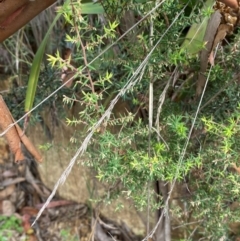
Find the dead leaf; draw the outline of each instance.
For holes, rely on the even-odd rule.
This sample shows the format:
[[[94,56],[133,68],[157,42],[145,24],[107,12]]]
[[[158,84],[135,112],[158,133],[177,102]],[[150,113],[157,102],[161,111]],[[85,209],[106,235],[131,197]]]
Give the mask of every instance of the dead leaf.
[[[29,214],[25,214],[22,216],[22,220],[24,231],[27,236],[27,241],[36,241],[37,239],[34,233],[35,233],[32,227],[31,228],[31,224],[30,220],[31,216]]]
[[[10,185],[19,183],[25,181],[26,179],[22,177],[18,177],[13,179],[11,178],[5,179],[1,184],[1,186],[6,187]]]
[[[2,211],[3,215],[8,216],[10,216],[14,214],[15,212],[15,207],[12,203],[12,202],[8,200],[4,200],[2,203]]]
[[[0,192],[0,200],[4,200],[5,199],[12,194],[15,190],[15,185],[11,185],[7,187],[3,190],[1,191]]]
[[[7,178],[13,177],[17,176],[17,172],[15,172],[11,170],[6,170],[2,173],[2,177]]]
[[[213,66],[214,66],[214,54],[212,50],[209,56],[209,60],[208,58],[210,64]]]
[[[218,44],[219,43],[224,39],[229,31],[230,31],[231,28],[232,27],[226,24],[220,24],[215,37],[213,45],[212,50],[215,49],[215,48]]]
[[[21,213],[22,215],[26,214],[32,216],[37,216],[39,210],[36,208],[28,206],[26,206],[21,209]]]
[[[228,6],[232,8],[236,9],[240,6],[239,5],[237,0],[220,0],[220,2],[222,2]]]
[[[209,21],[207,27],[204,38],[204,42],[206,43],[205,48],[201,51],[200,56],[200,70],[198,78],[196,85],[196,95],[197,97],[201,95],[203,89],[206,82],[205,72],[206,72],[208,64],[208,59],[211,52],[212,51],[215,38],[216,35],[220,24],[222,15],[221,14],[219,10],[218,10],[214,12]]]
[[[240,173],[240,167],[237,167],[235,163],[233,163],[232,166],[239,175]]]

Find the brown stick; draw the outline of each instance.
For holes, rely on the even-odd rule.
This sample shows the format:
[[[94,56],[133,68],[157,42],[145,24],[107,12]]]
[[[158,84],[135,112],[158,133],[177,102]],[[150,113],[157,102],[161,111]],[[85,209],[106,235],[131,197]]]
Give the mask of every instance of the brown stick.
[[[25,0],[17,1],[11,0],[13,1],[0,1],[0,42],[2,42],[8,37],[14,33],[26,24],[32,19],[36,16],[42,11],[47,8],[55,2],[57,1],[55,0],[41,0],[27,1]]]
[[[15,162],[21,161],[25,159],[23,152],[22,154],[21,145],[21,141],[19,136],[15,127],[13,127],[9,129],[5,135],[10,149],[13,153],[15,156]],[[1,95],[0,96],[0,127],[3,131],[8,128],[8,126],[12,124],[13,123],[12,119],[11,114],[3,99]]]
[[[22,154],[21,145],[21,141],[25,146],[26,148],[37,161],[40,162],[42,161],[42,157],[40,153],[37,150],[32,143],[24,133],[17,123],[12,128],[8,130],[6,134],[6,138],[9,144],[10,150],[14,153],[15,157],[15,162],[21,161],[25,159],[23,152]],[[14,123],[15,121],[10,112],[1,95],[0,96],[0,126],[3,130],[7,129],[9,125]]]
[[[18,124],[15,125],[15,126],[18,134],[21,140],[27,149],[31,154],[38,162],[42,162],[42,157],[41,155],[29,139],[24,133]],[[15,121],[12,116],[12,121],[15,122]]]

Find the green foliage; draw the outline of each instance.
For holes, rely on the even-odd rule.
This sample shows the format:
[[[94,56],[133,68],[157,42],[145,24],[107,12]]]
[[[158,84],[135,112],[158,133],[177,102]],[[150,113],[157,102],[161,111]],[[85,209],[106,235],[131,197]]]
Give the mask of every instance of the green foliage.
[[[194,232],[205,240],[219,240],[223,237],[230,237],[228,227],[229,223],[238,220],[239,210],[232,210],[230,205],[234,202],[239,202],[239,176],[234,169],[234,165],[239,166],[239,91],[238,75],[240,62],[239,40],[240,36],[237,32],[228,39],[228,44],[224,44],[221,54],[218,53],[211,71],[208,84],[201,107],[195,95],[195,90],[199,67],[198,51],[204,47],[203,38],[205,26],[199,28],[201,24],[205,25],[212,11],[211,5],[214,1],[166,1],[125,36],[121,36],[155,6],[157,1],[101,1],[95,6],[105,12],[101,16],[81,14],[83,3],[74,0],[58,10],[64,17],[66,25],[65,45],[71,46],[72,53],[71,61],[62,59],[60,50],[54,55],[47,56],[54,73],[64,68],[73,70],[75,74],[74,85],[71,89],[58,93],[57,100],[64,93],[63,103],[67,106],[79,105],[83,107],[76,117],[66,119],[68,125],[84,125],[84,130],[75,133],[71,139],[72,145],[80,145],[82,139],[100,119],[118,93],[123,93],[115,108],[103,121],[89,142],[85,164],[93,170],[98,180],[108,185],[109,193],[101,198],[107,202],[120,196],[133,199],[136,206],[143,211],[149,204],[152,211],[164,206],[163,198],[148,186],[159,179],[170,186],[177,183],[187,186],[187,194],[178,190],[177,197],[181,204],[177,207],[173,205],[169,206],[172,218],[179,218],[178,222],[184,222],[184,233],[190,238]],[[146,67],[134,87],[132,77],[147,55],[161,37],[161,41],[147,61]],[[44,97],[58,87],[48,74],[42,81],[43,86],[38,90]],[[149,83],[153,83],[153,118],[154,128],[148,129],[148,119]],[[187,224],[193,222],[198,222],[198,229]],[[125,92],[126,86],[131,80],[132,85]],[[52,147],[46,144],[41,148],[46,149]],[[161,110],[159,120],[157,113]],[[176,19],[181,10],[182,14]],[[186,3],[190,4],[184,8]],[[37,97],[36,102],[41,99]],[[54,86],[50,85],[51,80]]]
[[[0,216],[0,241],[5,241],[9,240],[10,237],[11,239],[11,235],[12,235],[10,231],[15,231],[19,233],[22,233],[23,230],[21,224],[21,220],[18,218],[14,216],[6,217],[8,216]]]
[[[213,235],[219,238],[227,234],[227,226],[226,219],[233,220],[237,217],[237,212],[230,211],[227,204],[239,199],[238,194],[238,188],[239,176],[229,171],[233,163],[237,163],[239,130],[238,125],[239,113],[234,110],[236,102],[232,104],[231,112],[226,121],[221,115],[227,112],[223,104],[216,108],[212,106],[219,104],[219,99],[210,106],[207,101],[222,85],[230,80],[233,72],[234,59],[227,53],[223,56],[229,60],[224,64],[230,67],[227,71],[221,63],[217,63],[213,68],[210,79],[210,84],[204,100],[205,107],[200,110],[200,115],[191,135],[189,133],[197,108],[197,103],[192,100],[194,93],[196,74],[199,67],[198,59],[193,54],[197,53],[203,46],[201,40],[193,41],[196,46],[186,46],[186,40],[192,41],[192,34],[186,36],[186,31],[192,24],[196,24],[196,18],[201,19],[206,23],[212,11],[209,6],[212,2],[208,1],[207,6],[195,3],[189,15],[189,9],[177,19],[174,25],[162,37],[164,31],[184,6],[182,1],[168,1],[153,13],[150,18],[143,22],[125,38],[117,42],[114,48],[110,46],[125,28],[123,23],[127,15],[131,22],[130,14],[126,10],[133,11],[136,17],[141,17],[155,5],[155,1],[148,1],[144,6],[132,1],[103,1],[102,5],[105,11],[105,23],[103,27],[97,19],[90,19],[86,15],[76,19],[72,12],[79,10],[76,5],[71,6],[77,10],[67,11],[66,21],[70,23],[72,31],[65,38],[74,45],[76,50],[74,60],[79,66],[77,70],[79,78],[76,84],[80,90],[79,96],[73,99],[65,96],[64,102],[69,104],[73,101],[81,103],[85,107],[76,118],[67,120],[69,125],[84,124],[87,130],[96,123],[106,110],[114,96],[122,89],[151,48],[158,40],[160,35],[163,39],[149,60],[146,70],[137,86],[131,88],[120,99],[126,103],[128,111],[123,114],[118,113],[118,109],[111,114],[109,119],[103,122],[94,134],[88,147],[88,160],[84,163],[94,169],[99,180],[108,184],[112,192],[105,196],[106,201],[119,195],[134,199],[136,207],[142,210],[145,206],[150,204],[152,209],[158,208],[163,205],[162,199],[157,201],[155,192],[149,190],[148,184],[157,180],[162,180],[169,183],[188,181],[190,192],[187,214],[193,213],[194,220],[205,220],[200,223],[199,233],[211,241]],[[180,73],[175,81],[173,91],[178,93],[175,98],[176,102],[172,102],[166,97],[159,120],[160,124],[160,133],[156,134],[146,126],[147,117],[139,118],[139,108],[145,110],[147,102],[138,97],[148,95],[147,88],[150,80],[154,75],[154,103],[156,103],[175,66]],[[50,63],[58,68],[69,67],[58,55],[49,57]],[[220,96],[226,95],[229,102],[236,90],[230,85]],[[172,207],[172,215],[181,216],[181,210]],[[109,47],[109,49],[95,60],[95,56]],[[153,36],[148,35],[150,23],[153,29]],[[82,134],[76,135],[71,141],[76,142]],[[156,119],[157,104],[153,109]],[[132,22],[127,27],[131,27],[136,22]],[[201,39],[205,29],[201,29]],[[185,141],[190,137],[187,147]],[[149,131],[152,137],[149,142]],[[185,45],[181,43],[185,37]],[[185,229],[191,234],[192,230]],[[196,33],[196,25],[193,32]],[[150,202],[148,199],[150,192]]]
[[[70,230],[66,229],[64,229],[60,231],[61,240],[64,241],[75,241],[79,240],[79,237],[75,236],[75,238],[70,232]]]
[[[62,103],[62,96],[67,95],[71,96],[73,94],[73,90],[68,89],[64,88],[59,91],[58,94],[51,98],[38,108],[38,112],[33,112],[31,115],[30,124],[34,124],[37,122],[43,124],[43,120],[41,114],[42,110],[47,109],[52,115],[52,121],[55,122],[60,118],[65,118],[66,112]],[[58,71],[53,68],[53,69],[49,66],[45,66],[40,73],[36,94],[34,101],[34,105],[39,104],[43,99],[47,97],[55,90],[60,87],[61,83],[58,76]],[[5,100],[9,109],[10,109],[12,114],[15,119],[18,119],[22,117],[22,113],[24,113],[24,107],[25,94],[27,90],[27,79],[23,77],[22,82],[22,86],[17,86],[16,81],[12,81],[12,85],[14,86],[7,95],[3,95]]]

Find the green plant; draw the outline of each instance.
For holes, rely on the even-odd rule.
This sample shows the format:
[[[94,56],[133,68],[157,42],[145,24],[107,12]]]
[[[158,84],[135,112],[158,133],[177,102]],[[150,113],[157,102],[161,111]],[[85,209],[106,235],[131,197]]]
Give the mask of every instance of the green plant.
[[[87,135],[77,153],[81,154],[87,149],[88,159],[83,163],[94,170],[98,179],[108,185],[109,192],[101,198],[107,202],[119,196],[133,199],[136,206],[141,210],[148,209],[154,211],[158,209],[164,214],[167,208],[171,216],[183,225],[184,241],[200,237],[206,240],[216,240],[232,236],[228,230],[229,223],[238,220],[239,210],[231,211],[231,203],[239,201],[239,176],[232,168],[234,163],[238,167],[239,143],[239,76],[240,52],[238,48],[240,34],[236,32],[234,36],[229,37],[229,45],[225,45],[221,55],[217,54],[214,65],[203,74],[209,77],[203,100],[196,97],[196,83],[200,67],[198,52],[204,48],[203,38],[205,26],[199,29],[202,21],[206,25],[212,10],[211,5],[214,1],[206,1],[204,7],[201,1],[175,1],[171,0],[166,2],[150,1],[106,1],[100,1],[98,8],[105,13],[100,16],[82,14],[81,10],[83,6],[79,1],[71,1],[58,10],[63,14],[68,27],[65,41],[73,47],[71,61],[63,59],[59,51],[54,55],[48,55],[48,59],[54,70],[70,69],[75,73],[74,87],[65,94],[63,102],[67,105],[79,104],[85,108],[71,119],[67,119],[68,125],[84,124],[85,132],[81,131],[71,138],[72,145],[80,145],[79,141]],[[150,187],[150,183],[163,183],[158,194]],[[62,181],[70,171],[76,158],[75,156],[63,176]],[[181,187],[176,196],[171,195],[177,182]],[[113,107],[116,103],[125,104],[122,108]],[[164,187],[168,187],[167,198],[164,194]],[[197,221],[198,226],[187,225]],[[169,205],[170,201],[179,205]],[[150,122],[151,112],[153,117]]]
[[[64,229],[60,231],[60,236],[62,241],[75,241],[79,240],[79,237],[78,237],[71,235],[69,230],[68,229]]]
[[[22,233],[23,229],[21,225],[21,220],[18,218],[14,216],[6,217],[8,216],[0,216],[0,241],[6,241],[10,239],[12,234],[11,231],[15,231],[19,233]]]
[[[71,23],[73,32],[67,36],[67,41],[76,45],[75,59],[79,66],[76,70],[79,77],[80,95],[74,99],[65,97],[64,103],[79,102],[86,107],[79,113],[79,117],[72,120],[67,120],[69,125],[83,123],[87,130],[98,122],[100,117],[107,111],[111,101],[118,92],[123,90],[131,80],[135,83],[122,96],[122,100],[128,105],[128,111],[122,114],[113,111],[95,130],[90,141],[87,153],[89,158],[85,163],[96,171],[96,175],[99,180],[109,184],[112,191],[105,198],[106,202],[111,197],[123,196],[133,199],[137,207],[142,210],[149,205],[151,209],[164,207],[164,198],[156,199],[156,194],[149,189],[148,183],[161,180],[166,183],[185,182],[187,178],[191,191],[189,201],[182,197],[182,201],[188,203],[188,214],[191,221],[191,212],[196,220],[205,220],[200,224],[199,233],[211,240],[213,233],[219,238],[226,234],[227,223],[223,220],[232,218],[229,209],[224,209],[228,194],[227,189],[237,193],[238,181],[238,176],[227,172],[227,167],[230,167],[229,151],[235,146],[231,154],[234,162],[239,148],[234,144],[237,138],[236,127],[238,122],[236,118],[230,117],[230,122],[225,122],[221,116],[224,112],[223,107],[217,109],[221,114],[213,111],[212,106],[205,107],[191,129],[198,103],[191,101],[195,92],[192,73],[197,71],[198,61],[196,54],[200,48],[191,46],[195,51],[188,49],[181,44],[185,36],[185,31],[195,20],[186,12],[175,18],[180,9],[184,9],[184,4],[179,1],[168,1],[159,8],[136,29],[131,32],[131,38],[118,40],[113,53],[108,50],[105,54],[98,58],[96,63],[91,62],[98,53],[113,43],[123,29],[122,22],[127,13],[123,9],[134,12],[136,17],[141,17],[154,6],[154,2],[150,1],[144,5],[129,1],[117,4],[113,1],[103,2],[106,23],[102,28],[98,21],[92,21],[92,26],[87,16],[76,17],[71,14],[82,6],[73,5],[76,10],[69,12],[67,19],[72,19]],[[139,108],[143,112],[147,104],[145,100],[149,94],[146,90],[150,82],[154,82],[153,103],[157,103],[157,98],[174,75],[173,68],[178,68],[178,79],[173,81],[178,93],[175,98],[176,102],[169,101],[166,94],[159,119],[155,119],[159,129],[156,133],[146,126],[147,116],[139,118]],[[218,79],[220,71],[225,77],[225,83],[231,78],[229,72],[224,71],[222,65],[215,65],[211,73],[210,82],[206,97],[211,96],[220,86]],[[143,73],[141,77],[135,75],[135,79],[131,77],[135,70],[144,63],[144,59],[162,35],[160,43],[147,61],[147,65],[142,67]],[[198,9],[203,17],[209,17],[212,11],[209,7],[201,11],[202,5],[195,3],[191,10],[195,15]],[[59,55],[49,57],[49,61],[60,68],[65,64]],[[173,206],[171,214],[181,217],[181,211]],[[226,53],[229,69],[234,60]],[[154,118],[157,118],[158,104],[153,107]],[[204,116],[214,116],[218,122],[212,122]],[[193,230],[186,228],[185,232],[190,235]],[[228,88],[230,96],[236,91]],[[237,195],[233,195],[231,200],[238,200]],[[152,28],[152,37],[147,31]],[[168,22],[174,22],[171,29]],[[232,111],[234,116],[238,116],[237,112]],[[216,226],[217,220],[221,220],[220,224]],[[163,36],[163,30],[169,28]],[[211,205],[204,201],[211,200]],[[129,28],[136,22],[131,22]],[[152,136],[149,141],[149,132]],[[79,139],[76,135],[73,140]],[[215,160],[220,158],[221,162]],[[220,182],[224,179],[224,184]],[[208,186],[213,183],[213,187]]]

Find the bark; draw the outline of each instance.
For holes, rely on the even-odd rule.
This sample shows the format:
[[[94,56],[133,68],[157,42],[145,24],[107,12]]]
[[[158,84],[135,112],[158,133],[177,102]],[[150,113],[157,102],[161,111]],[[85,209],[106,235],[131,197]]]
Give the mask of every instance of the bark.
[[[14,0],[8,0],[6,1],[1,1],[0,4],[0,43],[13,34],[25,25],[32,19],[55,2],[57,1],[55,0],[37,0],[33,1],[25,0],[18,1]]]
[[[232,8],[236,9],[240,6],[239,5],[237,0],[220,0],[220,2],[222,2],[228,6]]]

